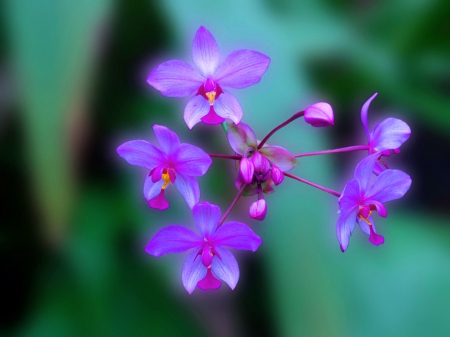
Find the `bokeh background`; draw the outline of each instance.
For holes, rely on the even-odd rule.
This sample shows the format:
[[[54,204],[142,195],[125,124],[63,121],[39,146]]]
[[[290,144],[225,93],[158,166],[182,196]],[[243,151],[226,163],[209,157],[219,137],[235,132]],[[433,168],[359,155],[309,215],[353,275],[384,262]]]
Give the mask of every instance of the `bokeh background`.
[[[5,336],[422,336],[450,336],[450,145],[450,2],[443,0],[304,0],[192,1],[60,0],[4,0],[0,8],[0,228],[2,313],[0,331]],[[380,92],[368,114],[371,127],[389,115],[403,119],[411,126],[412,134],[399,156],[388,159],[390,166],[402,169],[413,177],[412,188],[402,200],[388,204],[389,218],[376,221],[387,242],[375,248],[357,228],[346,253],[341,254],[335,235],[337,199],[301,183],[286,181],[267,197],[269,209],[265,222],[250,222],[246,213],[252,198],[245,198],[229,217],[249,224],[265,241],[256,253],[237,254],[242,276],[234,292],[225,285],[218,291],[186,293],[181,284],[182,255],[153,258],[142,250],[159,228],[176,223],[193,226],[192,216],[180,196],[170,192],[171,210],[162,212],[149,209],[142,197],[142,185],[146,171],[126,164],[114,151],[122,142],[134,139],[153,139],[151,124],[164,124],[180,134],[181,139],[217,153],[230,153],[221,128],[198,125],[190,133],[181,118],[186,99],[168,99],[145,83],[147,72],[166,59],[190,60],[191,42],[200,24],[206,26],[217,39],[223,57],[235,49],[255,49],[272,57],[270,67],[258,85],[234,92],[244,108],[244,122],[251,124],[259,138],[292,114],[321,99],[331,103],[335,112],[335,127],[317,130],[299,120],[273,136],[271,143],[287,147],[294,153],[360,144],[365,141],[359,115],[361,105],[375,92]],[[336,190],[341,190],[364,153],[304,158],[293,173]],[[233,165],[216,159],[207,175],[200,179],[202,199],[218,204],[224,212],[235,195]]]

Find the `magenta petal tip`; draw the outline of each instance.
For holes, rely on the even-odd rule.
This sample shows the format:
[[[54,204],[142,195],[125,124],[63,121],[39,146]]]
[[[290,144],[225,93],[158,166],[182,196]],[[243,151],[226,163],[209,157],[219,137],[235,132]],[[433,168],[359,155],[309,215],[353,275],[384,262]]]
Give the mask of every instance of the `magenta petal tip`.
[[[249,213],[250,217],[256,220],[264,220],[265,217],[267,212],[267,205],[265,200],[263,199],[259,199],[259,200],[252,203],[249,209]]]
[[[152,208],[162,210],[169,208],[169,202],[165,199],[164,194],[165,189],[162,189],[160,193],[154,198],[148,201],[149,206]]]
[[[325,127],[334,125],[334,114],[331,106],[327,103],[323,102],[319,102],[312,105],[305,109],[304,114],[304,118],[307,123],[315,127]]]

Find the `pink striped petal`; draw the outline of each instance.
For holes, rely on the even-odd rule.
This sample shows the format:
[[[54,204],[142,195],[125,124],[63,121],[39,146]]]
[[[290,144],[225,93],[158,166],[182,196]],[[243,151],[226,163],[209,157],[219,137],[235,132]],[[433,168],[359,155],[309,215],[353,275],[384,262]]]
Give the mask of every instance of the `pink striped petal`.
[[[268,159],[269,159],[271,163],[279,167],[280,170],[284,172],[290,170],[299,163],[292,154],[287,150],[281,147],[277,146],[264,146],[258,151],[261,153]]]
[[[218,46],[215,39],[212,35],[205,27],[201,26],[197,31],[193,41],[192,50],[192,58],[194,63],[196,67],[205,78],[209,78],[212,77],[220,63],[220,54]]]
[[[188,102],[185,108],[184,113],[184,119],[189,129],[192,129],[196,124],[200,122],[202,117],[208,114],[210,108],[210,104],[206,99],[199,95],[198,95],[191,98]]]
[[[219,246],[224,246],[237,249],[243,250],[247,250],[256,251],[261,243],[262,243],[262,239],[255,234],[248,226],[243,223],[232,221],[234,222],[228,222],[219,227],[215,233],[211,236],[211,241],[214,245],[214,247]]]
[[[238,124],[228,124],[228,130],[227,135],[228,141],[232,149],[237,153],[241,155],[245,153],[248,148],[257,148],[257,139],[255,134],[253,130],[247,124],[243,123]]]
[[[190,295],[194,291],[199,281],[204,278],[207,272],[207,268],[203,266],[201,258],[197,257],[198,252],[195,250],[189,254],[184,263],[182,273],[182,282],[185,288]]]
[[[176,150],[174,154],[172,159],[175,165],[176,171],[182,174],[192,176],[202,176],[206,173],[210,166],[212,162],[211,157],[205,152],[201,149],[195,146],[188,144],[182,143]]]
[[[120,157],[124,158],[129,164],[139,166],[150,169],[150,170],[166,162],[166,154],[156,147],[148,142],[143,140],[132,140],[134,141],[129,141],[119,146],[116,150]]]
[[[409,126],[403,121],[399,119],[393,118],[387,118],[380,123],[376,125],[371,133],[371,140],[370,144],[375,151],[379,152],[387,149],[390,150],[398,149],[411,135],[411,130]]]
[[[372,199],[381,203],[401,198],[409,190],[412,181],[409,175],[399,170],[387,169],[380,174],[374,181],[370,189],[367,191],[366,196],[367,199]]]
[[[201,236],[204,237],[209,238],[215,231],[219,222],[221,215],[220,209],[217,205],[211,204],[207,202],[196,204],[193,209],[193,214],[196,225],[199,231]]]
[[[159,65],[151,71],[147,78],[147,82],[156,89],[160,91],[164,96],[171,97],[184,97],[189,96],[195,93],[205,80],[198,72],[195,68],[185,62],[178,60],[170,60]]]
[[[182,226],[175,225],[166,227],[157,232],[156,234],[145,248],[146,252],[157,257],[161,256],[168,253],[179,253],[197,247],[201,247],[203,243],[203,239],[201,238],[191,230]]]
[[[175,186],[184,198],[186,202],[191,209],[198,203],[200,196],[200,191],[198,183],[194,177],[182,175],[183,174],[178,173],[177,178],[174,183]]]
[[[356,224],[357,208],[349,212],[342,212],[338,220],[336,227],[336,232],[338,240],[340,244],[341,251],[344,252],[348,248],[349,240],[350,236],[354,229]]]
[[[214,109],[217,115],[221,117],[230,119],[236,124],[238,124],[242,118],[243,114],[242,108],[240,104],[236,98],[230,93],[224,92],[223,94],[219,95],[214,104]]]
[[[231,53],[222,63],[213,78],[214,81],[219,83],[222,86],[226,86],[234,88],[243,88],[257,83],[260,81],[261,77],[267,69],[270,62],[270,58],[263,54],[252,50],[239,50]]]
[[[176,149],[179,144],[180,146],[180,140],[177,134],[171,130],[164,126],[158,125],[154,124],[156,125],[153,125],[153,129],[160,147],[166,154],[170,154],[171,153]]]
[[[239,268],[236,260],[232,253],[226,249],[219,247],[215,247],[216,251],[220,257],[219,259],[217,256],[213,259],[211,267],[213,273],[220,279],[229,285],[231,289],[234,289],[239,279]]]

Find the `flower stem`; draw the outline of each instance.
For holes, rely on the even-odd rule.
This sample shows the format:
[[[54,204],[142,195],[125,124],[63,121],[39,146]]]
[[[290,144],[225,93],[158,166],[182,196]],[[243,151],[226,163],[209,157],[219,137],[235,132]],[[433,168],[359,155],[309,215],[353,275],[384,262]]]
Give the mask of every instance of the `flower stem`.
[[[352,146],[341,148],[331,150],[327,150],[314,152],[309,152],[297,154],[294,154],[294,157],[298,158],[300,157],[311,156],[328,154],[337,153],[348,152],[362,150],[368,150],[370,146],[366,145],[359,145],[355,146]]]
[[[241,160],[242,158],[243,157],[239,155],[237,156],[228,155],[218,154],[209,154],[210,157],[217,158],[230,159],[237,160]]]
[[[247,185],[243,184],[243,185],[239,191],[235,198],[228,209],[225,213],[220,220],[218,225],[217,228],[221,226],[225,220],[226,218],[229,214],[231,210],[237,202],[238,200],[242,195],[244,190]]]
[[[225,134],[227,134],[228,128],[226,124],[226,122],[222,122],[221,124],[223,131],[224,129]]]
[[[260,149],[273,134],[277,131],[290,123],[296,119],[303,116],[304,115],[304,111],[300,111],[295,114],[287,120],[273,129],[273,130],[269,132],[259,144],[257,148],[258,149]]]
[[[319,185],[291,174],[284,172],[283,174],[287,177],[294,179],[319,189],[333,195],[337,197],[340,197],[341,195],[340,193],[335,191]]]

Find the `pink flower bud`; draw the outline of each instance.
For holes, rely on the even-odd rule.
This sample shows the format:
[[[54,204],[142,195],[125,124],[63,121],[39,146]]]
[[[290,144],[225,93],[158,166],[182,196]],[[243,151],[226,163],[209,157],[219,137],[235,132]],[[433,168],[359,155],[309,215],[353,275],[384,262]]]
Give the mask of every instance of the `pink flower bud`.
[[[239,167],[239,172],[240,176],[245,184],[249,184],[252,182],[253,178],[254,171],[255,169],[253,164],[249,159],[245,157],[241,159]]]
[[[304,118],[307,123],[315,127],[323,127],[330,126],[334,125],[334,116],[332,108],[328,103],[323,102],[319,102],[312,105],[305,109],[304,114]]]
[[[275,185],[279,185],[284,179],[284,175],[280,168],[275,165],[273,165],[271,171],[271,177]]]
[[[259,199],[259,200],[252,203],[249,209],[249,214],[251,218],[258,220],[264,220],[265,216],[266,216],[267,208],[266,201],[263,199]]]

